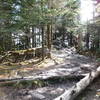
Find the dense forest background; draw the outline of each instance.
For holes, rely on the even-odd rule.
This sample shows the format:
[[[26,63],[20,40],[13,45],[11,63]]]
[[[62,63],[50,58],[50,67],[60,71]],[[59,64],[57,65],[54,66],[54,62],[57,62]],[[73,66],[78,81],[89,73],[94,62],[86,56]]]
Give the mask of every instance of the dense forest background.
[[[18,0],[1,0],[0,3],[0,51],[1,55],[2,53],[7,51],[22,50],[32,48],[40,47],[42,48],[41,53],[43,60],[45,55],[44,53],[45,51],[50,53],[51,49],[52,46],[56,48],[56,49],[60,49],[63,47],[74,46],[76,47],[78,51],[83,50],[89,50],[97,52],[100,52],[100,40],[99,27],[95,22],[89,23],[91,22],[87,22],[85,25],[81,25],[80,18],[80,9],[79,11],[80,5],[80,1],[78,0],[67,0],[67,3],[66,0]]]

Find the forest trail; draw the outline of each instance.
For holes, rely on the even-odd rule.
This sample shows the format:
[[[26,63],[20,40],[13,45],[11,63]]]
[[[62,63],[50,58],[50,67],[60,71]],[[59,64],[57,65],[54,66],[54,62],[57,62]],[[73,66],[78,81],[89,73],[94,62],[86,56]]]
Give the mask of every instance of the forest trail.
[[[51,56],[52,55],[51,59],[47,59],[43,62],[39,63],[41,64],[32,65],[32,64],[27,66],[27,65],[20,68],[19,66],[18,69],[13,69],[15,70],[10,71],[9,76],[8,74],[7,78],[5,74],[5,77],[1,77],[4,75],[2,74],[0,78],[1,80],[4,79],[8,79],[21,78],[28,77],[26,78],[30,77],[29,78],[37,79],[43,77],[41,78],[46,79],[50,77],[61,76],[74,75],[78,76],[79,75],[84,75],[90,72],[91,71],[97,69],[93,67],[95,66],[95,60],[92,59],[88,57],[81,55],[77,54],[74,48],[66,48],[58,51],[56,50],[52,50]],[[4,73],[6,74],[6,72]]]
[[[74,48],[66,49],[68,48],[64,49],[63,49],[59,51],[55,50],[52,50],[52,54],[50,55],[52,55],[51,59],[48,59],[38,65],[34,67],[33,65],[33,67],[31,66],[27,68],[26,66],[24,69],[26,69],[24,73],[23,68],[21,69],[18,74],[19,74],[19,76],[23,75],[23,77],[32,76],[40,78],[43,77],[45,78],[55,76],[63,76],[72,74],[77,75],[90,73],[89,72],[96,69],[94,66],[95,66],[95,61],[91,58],[81,55],[77,54]],[[34,68],[33,69],[33,70],[30,69]],[[27,70],[28,69],[30,70]]]
[[[33,87],[28,86],[23,88],[24,87],[19,88],[11,87],[7,86],[3,87],[0,88],[0,94],[3,94],[1,95],[0,96],[0,100],[52,100],[63,93],[64,93],[65,90],[67,90],[77,83],[81,78],[80,79],[74,78],[76,79],[59,79],[59,80],[53,77],[55,77],[60,76],[58,77],[71,76],[69,75],[76,76],[85,75],[91,71],[96,69],[95,67],[94,69],[95,62],[94,60],[88,57],[81,55],[77,54],[74,49],[75,48],[70,48],[72,49],[63,49],[59,51],[52,50],[52,60],[47,61],[47,63],[46,64],[42,63],[44,65],[48,65],[45,67],[40,69],[32,69],[32,67],[33,66],[28,66],[28,68],[25,66],[26,69],[31,69],[33,70],[29,70],[24,72],[20,70],[14,77],[10,77],[10,79],[23,77],[21,76],[22,74],[24,79],[24,77],[28,77],[34,79],[48,79],[46,81],[48,84],[42,87]],[[91,91],[91,86],[88,90],[90,91],[88,92],[91,96],[92,95],[92,93],[95,98],[95,100],[99,100],[99,99],[95,97],[97,89],[99,88],[99,85],[100,81],[98,82],[97,80],[97,83],[95,83],[97,87]],[[86,100],[92,100],[90,96],[86,96],[86,98],[84,97],[85,93],[83,93],[82,96],[83,99]],[[49,80],[49,78],[50,78],[52,79]],[[78,97],[79,99],[80,100],[80,97]],[[53,61],[53,65],[52,63]]]
[[[2,79],[6,78],[4,79],[10,78],[11,79],[15,78],[30,77],[34,78],[34,79],[43,77],[44,79],[50,77],[58,76],[75,75],[80,75],[89,73],[91,71],[97,69],[93,66],[95,66],[95,60],[94,60],[91,58],[81,55],[77,54],[74,48],[65,48],[67,49],[63,49],[58,51],[56,50],[52,50],[51,57],[52,55],[51,59],[45,59],[44,62],[39,63],[41,64],[32,65],[32,64],[27,66],[26,64],[26,66],[18,67],[18,70],[16,67],[16,69],[11,71],[7,77],[6,76],[5,74],[5,77],[1,77],[3,76],[2,74],[0,78]]]

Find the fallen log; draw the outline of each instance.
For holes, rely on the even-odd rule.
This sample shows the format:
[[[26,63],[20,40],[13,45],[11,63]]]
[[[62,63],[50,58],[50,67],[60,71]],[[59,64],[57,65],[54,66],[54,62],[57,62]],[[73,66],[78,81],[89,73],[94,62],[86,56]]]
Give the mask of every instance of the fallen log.
[[[87,75],[86,76],[86,77],[81,80],[77,83],[71,88],[70,89],[65,91],[62,95],[54,99],[55,100],[74,100],[75,98],[76,97],[89,85],[92,81],[100,75],[100,65],[96,70],[91,72]]]
[[[42,57],[41,53],[42,51],[42,47],[35,47],[37,48],[32,48],[23,50],[9,51],[4,54],[6,55],[0,56],[0,63],[6,62],[10,61],[9,62],[15,63],[27,60],[35,58],[41,58]],[[47,57],[47,52],[48,54],[47,50],[47,47],[44,47],[45,53],[45,57]]]
[[[70,75],[58,76],[60,75],[54,76],[45,76],[45,77],[41,75],[39,76],[33,76],[25,77],[15,78],[1,79],[0,80],[0,85],[5,84],[10,84],[8,83],[15,84],[17,82],[22,83],[20,82],[27,81],[34,81],[38,80],[42,81],[53,80],[61,80],[59,81],[64,80],[70,79],[68,80],[72,79],[75,80],[73,79],[78,80],[79,80],[85,77],[85,75]]]
[[[0,56],[0,63],[6,58],[8,54],[4,54],[6,55]]]

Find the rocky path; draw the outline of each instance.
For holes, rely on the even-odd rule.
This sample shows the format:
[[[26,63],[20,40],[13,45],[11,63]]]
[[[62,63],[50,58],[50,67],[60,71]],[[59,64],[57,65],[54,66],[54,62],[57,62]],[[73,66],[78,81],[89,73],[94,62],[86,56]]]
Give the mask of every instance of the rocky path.
[[[37,70],[30,70],[25,72],[21,71],[19,71],[16,73],[18,74],[13,77],[10,78],[23,77],[30,77],[36,79],[41,78],[46,79],[50,77],[60,76],[79,75],[84,75],[95,69],[94,64],[95,66],[95,64],[94,60],[88,57],[86,57],[82,55],[77,54],[74,49],[75,48],[70,48],[72,49],[65,49],[58,51],[53,50],[52,53],[52,60],[54,61],[55,65],[49,64],[53,62],[47,62],[47,67]],[[56,81],[52,80],[52,82],[48,83],[48,85],[42,87],[32,88],[34,87],[29,88],[29,87],[18,89],[17,89],[13,87],[1,87],[0,90],[0,94],[3,94],[1,95],[0,96],[0,100],[54,100],[52,99],[62,94],[65,90],[70,88],[71,87],[80,80],[72,79],[64,79],[66,80]],[[56,59],[55,61],[56,57],[59,60],[63,61],[60,64]],[[89,99],[85,99],[83,100],[87,100]]]
[[[58,76],[73,75],[71,74],[76,75],[86,74],[93,70],[95,70],[95,66],[94,68],[95,63],[94,60],[88,57],[86,57],[82,55],[76,54],[76,53],[73,49],[73,47],[71,51],[71,49],[64,49],[60,51],[52,51],[52,56],[56,58],[62,59],[63,61],[63,62],[59,64],[59,62],[58,64],[56,60],[55,63],[57,64],[53,65],[49,66],[49,67],[39,70],[32,70],[28,73],[26,73],[26,75],[27,77],[30,73],[30,76],[38,77],[42,77],[46,78],[47,77]],[[47,65],[48,66],[48,62]]]
[[[45,78],[54,76],[58,76],[73,75],[71,74],[75,75],[79,75],[88,73],[92,70],[93,70],[97,69],[94,67],[95,63],[94,60],[88,57],[86,57],[82,55],[76,54],[76,53],[73,49],[73,48],[71,49],[65,49],[58,51],[52,51],[52,59],[50,61],[46,61],[48,62],[42,65],[43,66],[47,66],[42,68],[43,69],[32,69],[32,67],[30,67],[26,68],[27,71],[24,72],[23,69],[17,73],[18,76],[22,76],[25,77],[30,76],[34,76],[34,78],[39,78],[43,77]],[[56,60],[61,60],[61,62],[60,62]],[[30,70],[27,70],[28,69],[30,68]]]

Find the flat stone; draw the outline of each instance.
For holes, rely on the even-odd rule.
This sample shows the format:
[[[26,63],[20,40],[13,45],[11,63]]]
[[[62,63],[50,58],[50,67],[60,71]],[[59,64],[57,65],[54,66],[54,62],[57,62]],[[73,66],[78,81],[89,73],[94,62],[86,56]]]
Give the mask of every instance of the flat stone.
[[[23,99],[26,100],[32,100],[32,96],[30,95],[26,95],[26,97],[25,95]]]
[[[29,95],[30,93],[32,95],[32,99],[35,100],[44,100],[46,97],[43,95],[35,91],[29,91]]]

